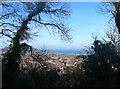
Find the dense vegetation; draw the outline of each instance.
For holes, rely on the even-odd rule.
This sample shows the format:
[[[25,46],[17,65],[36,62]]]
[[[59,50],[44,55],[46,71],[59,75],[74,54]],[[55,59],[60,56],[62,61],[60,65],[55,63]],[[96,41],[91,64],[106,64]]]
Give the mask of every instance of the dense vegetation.
[[[66,74],[60,75],[59,76],[56,70],[53,70],[47,71],[44,69],[39,70],[29,69],[25,71],[21,71],[20,70],[19,75],[15,81],[14,79],[14,86],[24,88],[22,87],[27,87],[31,88],[38,89],[42,87],[48,87],[46,88],[55,87],[66,87],[69,89],[89,88],[116,88],[120,87],[120,79],[119,81],[120,75],[120,57],[117,52],[116,49],[116,47],[110,42],[98,40],[93,41],[93,45],[91,47],[92,52],[86,58],[82,64],[74,66],[74,68],[70,68],[66,69]],[[3,70],[4,75],[3,76],[4,80],[3,81],[3,87],[8,87],[11,82],[7,83],[9,78],[9,72],[6,76]],[[73,71],[75,72],[72,72]]]
[[[33,53],[32,47],[26,43],[23,42],[31,37],[29,32],[32,28],[28,25],[34,25],[38,27],[43,26],[47,28],[52,27],[53,32],[55,31],[64,39],[70,40],[70,38],[68,34],[69,30],[63,22],[62,20],[64,19],[66,15],[69,15],[69,9],[64,5],[65,4],[61,5],[58,3],[37,2],[31,3],[33,2],[29,3],[22,3],[26,10],[25,9],[26,16],[15,10],[16,6],[10,3],[3,3],[3,13],[2,18],[3,22],[1,26],[2,28],[6,28],[7,29],[3,29],[1,33],[5,36],[10,38],[11,42],[9,46],[9,51],[8,49],[6,53],[3,53],[2,65],[3,81],[2,79],[3,88],[19,88],[17,87],[23,88],[27,87],[30,89],[39,89],[44,87],[48,88],[52,87],[56,88],[61,87],[67,87],[68,89],[91,88],[120,88],[120,59],[119,50],[120,44],[114,44],[112,40],[108,41],[103,40],[95,39],[90,49],[91,50],[88,55],[83,55],[75,57],[78,58],[83,58],[84,60],[81,64],[66,68],[66,73],[61,75],[59,75],[57,70],[55,70],[51,69],[49,65],[45,61],[50,58],[44,53],[46,52],[37,53]],[[39,66],[30,64],[28,64],[29,68],[29,69],[20,70],[20,59],[28,52],[29,52],[31,57],[39,63]],[[118,31],[120,34],[120,28],[119,26],[120,22],[119,17],[120,13],[119,10],[120,4],[118,3],[113,3],[113,5],[117,5],[116,9],[117,11],[115,15],[114,15],[117,27],[118,27]],[[47,18],[52,18],[49,23],[48,23],[46,19],[41,18],[41,14],[43,14],[50,17]],[[11,30],[11,28],[16,30],[15,31]],[[11,22],[8,21],[10,20]]]

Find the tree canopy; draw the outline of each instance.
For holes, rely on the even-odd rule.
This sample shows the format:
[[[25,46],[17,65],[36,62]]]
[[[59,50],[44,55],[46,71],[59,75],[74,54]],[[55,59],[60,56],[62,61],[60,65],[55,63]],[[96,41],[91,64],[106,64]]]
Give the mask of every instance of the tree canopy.
[[[54,29],[52,31],[55,32],[60,35],[62,39],[66,39],[66,40],[70,39],[69,32],[70,28],[67,27],[63,22],[70,13],[69,7],[65,4],[67,3],[63,3],[47,2],[22,2],[5,2],[3,3],[2,4],[2,14],[1,21],[2,19],[2,24],[0,25],[2,29],[1,33],[6,36],[10,38],[13,38],[19,29],[22,29],[23,25],[27,25],[25,27],[26,31],[22,31],[21,36],[21,40],[23,40],[31,37],[31,35],[35,35],[37,28],[40,32],[41,27],[45,27],[49,32],[52,32],[50,28]],[[30,31],[33,30],[35,31]],[[32,27],[31,25],[32,23]]]

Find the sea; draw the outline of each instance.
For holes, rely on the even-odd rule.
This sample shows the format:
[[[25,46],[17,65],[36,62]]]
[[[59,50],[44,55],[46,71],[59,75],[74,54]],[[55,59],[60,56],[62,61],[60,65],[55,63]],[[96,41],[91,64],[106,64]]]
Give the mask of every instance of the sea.
[[[51,53],[55,53],[68,54],[86,54],[84,50],[76,49],[51,49],[47,51]]]

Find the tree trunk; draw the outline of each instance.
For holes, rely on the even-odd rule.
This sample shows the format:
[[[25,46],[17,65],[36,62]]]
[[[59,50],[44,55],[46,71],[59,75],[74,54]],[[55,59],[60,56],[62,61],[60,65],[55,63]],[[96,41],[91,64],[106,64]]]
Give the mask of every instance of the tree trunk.
[[[119,35],[120,33],[120,15],[115,17],[115,22],[118,29]]]
[[[5,70],[4,74],[5,74],[3,82],[4,80],[5,82],[4,86],[5,88],[8,84],[8,87],[13,87],[17,84],[19,71],[19,65],[18,61],[20,58],[21,46],[20,48],[21,44],[20,46],[21,37],[25,34],[23,33],[28,29],[27,25],[28,23],[32,18],[33,17],[40,13],[44,8],[45,7],[45,3],[42,3],[41,8],[37,9],[39,10],[34,11],[28,15],[28,16],[22,23],[20,29],[19,28],[15,36],[12,40],[12,44],[9,51],[8,50],[7,55],[4,56],[3,60],[7,60],[8,61],[6,65],[5,63],[5,68],[4,72]]]
[[[120,57],[120,42],[118,42],[117,45],[118,54]],[[120,33],[118,36],[118,39],[120,39]]]

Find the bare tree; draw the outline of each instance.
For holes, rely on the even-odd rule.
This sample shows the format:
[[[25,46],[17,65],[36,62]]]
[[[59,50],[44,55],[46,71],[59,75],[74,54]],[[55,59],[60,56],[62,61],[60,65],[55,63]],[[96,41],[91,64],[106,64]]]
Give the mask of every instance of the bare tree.
[[[117,28],[115,27],[109,27],[111,28],[107,30],[106,33],[107,36],[110,41],[116,46],[117,46],[117,45],[120,41],[120,39],[118,37],[119,34]]]
[[[21,50],[24,43],[21,43],[25,40],[27,40],[32,37],[32,36],[35,32],[34,28],[37,29],[41,29],[41,27],[45,27],[47,30],[51,32],[50,30],[51,27],[53,32],[58,34],[60,35],[62,39],[69,40],[70,40],[69,34],[68,33],[70,29],[64,24],[64,20],[70,13],[69,8],[64,4],[66,3],[59,3],[41,2],[23,2],[25,3],[17,2],[3,2],[2,5],[2,16],[0,19],[1,21],[2,19],[2,23],[0,26],[1,30],[0,32],[2,35],[3,36],[10,38],[11,40],[10,50],[5,54],[3,59],[5,64],[7,64],[7,66],[6,67],[8,72],[11,73],[12,77],[9,78],[14,79],[16,75],[17,77],[18,65],[19,65],[18,61],[20,58]],[[9,84],[12,85],[14,84]]]
[[[104,14],[110,14],[112,17],[113,18],[115,19],[115,23],[117,27],[119,33],[120,35],[120,1],[115,0],[114,2],[110,0],[108,1],[110,2],[105,2],[101,4],[103,5],[99,6],[99,8],[101,13]]]
[[[119,55],[120,55],[120,40],[118,31],[116,27],[109,27],[111,28],[107,30],[106,33],[107,36],[110,41],[114,44]]]
[[[50,26],[53,30],[53,32],[60,34],[60,36],[64,39],[70,39],[69,35],[68,33],[70,29],[65,25],[63,21],[70,13],[69,9],[66,4],[60,3],[55,3],[49,2],[45,3],[37,2],[33,2],[15,3],[8,2],[6,3],[2,3],[3,5],[2,14],[1,21],[2,19],[2,24],[0,25],[2,29],[1,33],[6,36],[10,38],[13,38],[17,32],[16,31],[20,29],[22,29],[22,27],[25,27],[26,31],[27,32],[23,32],[23,31],[21,32],[25,34],[23,36],[21,33],[21,40],[24,39],[29,39],[26,37],[30,37],[30,30],[34,28],[31,28],[34,27],[38,26],[37,27],[36,29],[41,29],[41,27],[45,27],[49,32],[50,30]],[[26,27],[22,25],[27,25]],[[32,24],[32,26],[33,27],[29,26]],[[29,30],[29,34],[28,32]],[[14,5],[15,4],[17,5]],[[24,8],[21,8],[22,7]],[[22,10],[19,10],[20,9]],[[34,31],[35,33],[35,30]]]

